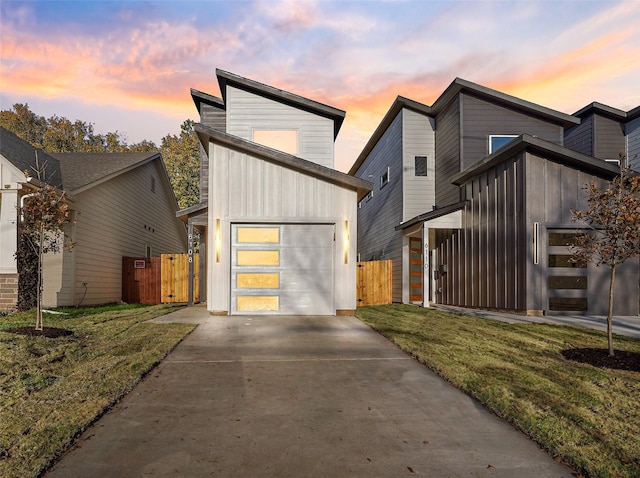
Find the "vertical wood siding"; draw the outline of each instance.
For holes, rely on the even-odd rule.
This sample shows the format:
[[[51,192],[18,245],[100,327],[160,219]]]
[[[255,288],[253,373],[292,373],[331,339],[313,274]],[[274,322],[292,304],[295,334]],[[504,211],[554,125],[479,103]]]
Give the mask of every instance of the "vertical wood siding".
[[[632,169],[640,172],[640,118],[638,118],[626,124],[626,148],[629,165]]]
[[[210,173],[209,228],[208,246],[212,252],[209,262],[208,291],[208,310],[230,312],[230,273],[231,223],[314,223],[335,224],[334,260],[335,306],[338,310],[355,309],[355,278],[357,219],[356,206],[357,196],[356,192],[255,157],[211,143],[210,148],[212,160]],[[348,263],[344,264],[344,220],[349,223]],[[216,239],[216,220],[220,220],[220,262],[215,261]]]
[[[155,160],[76,195],[73,207],[76,211],[76,222],[73,233],[76,245],[72,251],[63,251],[62,290],[47,290],[47,282],[55,284],[55,279],[45,278],[45,289],[48,299],[46,305],[77,305],[81,299],[83,304],[99,304],[121,300],[122,276],[122,256],[140,257],[145,255],[145,245],[151,246],[153,255],[158,256],[163,253],[187,252],[186,229],[184,223],[175,217],[176,206],[171,187],[159,162]],[[155,193],[150,190],[151,176],[156,178]],[[83,283],[87,283],[86,295]]]
[[[402,129],[403,153],[403,164],[402,168],[404,197],[402,222],[425,212],[430,211],[435,204],[435,119],[407,109],[403,109],[403,125]],[[415,156],[427,156],[427,176],[415,176]]]
[[[599,115],[595,115],[594,120],[594,134],[595,138],[594,145],[594,156],[601,159],[619,159],[619,154],[625,152],[625,145],[624,126],[619,122]]]
[[[332,120],[278,102],[231,86],[227,86],[226,96],[227,106],[227,133],[252,141],[253,129],[277,130],[282,129],[293,129],[298,130],[298,152],[296,156],[330,168],[334,168],[334,125]]]
[[[403,181],[402,177],[403,157],[402,153],[403,117],[405,109],[397,115],[363,163],[355,176],[373,182],[373,197],[362,202],[358,212],[358,249],[361,261],[382,260],[392,260],[393,288],[393,302],[402,302],[402,232],[394,229],[403,220]],[[386,172],[389,167],[389,183],[381,187],[380,177]]]

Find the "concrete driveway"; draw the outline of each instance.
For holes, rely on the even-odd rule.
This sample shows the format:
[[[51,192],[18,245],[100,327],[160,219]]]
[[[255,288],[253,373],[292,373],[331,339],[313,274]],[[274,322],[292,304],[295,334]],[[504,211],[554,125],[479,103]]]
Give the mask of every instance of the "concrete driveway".
[[[62,458],[47,477],[375,477],[427,476],[432,477],[572,477],[570,469],[556,462],[536,444],[408,356],[354,317],[209,317],[202,307],[185,309],[156,320],[196,322],[200,324],[142,383],[83,435],[76,446]]]

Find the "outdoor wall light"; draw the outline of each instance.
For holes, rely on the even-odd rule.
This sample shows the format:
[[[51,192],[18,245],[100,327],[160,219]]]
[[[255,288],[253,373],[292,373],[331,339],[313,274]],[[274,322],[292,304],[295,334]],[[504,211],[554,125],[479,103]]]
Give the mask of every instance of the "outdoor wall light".
[[[344,263],[346,264],[348,263],[349,243],[349,221],[345,219],[344,224],[344,241],[343,239],[344,247]]]
[[[534,221],[533,226],[533,252],[532,250],[533,262],[535,264],[539,264],[539,223]]]
[[[221,242],[220,219],[216,219],[215,234],[215,251],[216,263],[220,263],[221,243]]]

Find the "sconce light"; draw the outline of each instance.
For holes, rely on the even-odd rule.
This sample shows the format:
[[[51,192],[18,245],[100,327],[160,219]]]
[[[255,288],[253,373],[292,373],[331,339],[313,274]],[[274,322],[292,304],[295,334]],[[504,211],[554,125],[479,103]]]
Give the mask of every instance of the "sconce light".
[[[344,246],[344,263],[346,264],[348,263],[349,243],[349,224],[348,220],[344,220],[344,241],[343,239]]]
[[[534,221],[533,226],[533,249],[532,253],[533,257],[533,263],[535,264],[539,264],[539,223]]]
[[[216,219],[215,234],[215,257],[216,263],[220,263],[221,243],[221,242],[220,219]]]

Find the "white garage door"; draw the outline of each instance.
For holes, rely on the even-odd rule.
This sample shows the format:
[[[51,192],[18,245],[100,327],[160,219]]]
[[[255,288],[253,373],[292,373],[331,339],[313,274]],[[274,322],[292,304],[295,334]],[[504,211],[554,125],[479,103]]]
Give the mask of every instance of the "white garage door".
[[[231,308],[233,314],[323,315],[335,315],[333,269],[334,245],[334,226],[325,224],[235,224],[232,228]]]

